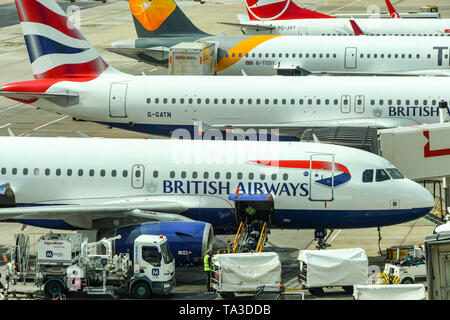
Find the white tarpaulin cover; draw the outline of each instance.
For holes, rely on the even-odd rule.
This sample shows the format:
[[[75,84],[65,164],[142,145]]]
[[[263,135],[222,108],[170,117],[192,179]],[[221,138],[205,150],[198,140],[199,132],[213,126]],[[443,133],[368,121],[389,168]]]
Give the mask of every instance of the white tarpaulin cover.
[[[358,285],[354,286],[354,291],[353,295],[355,300],[425,300],[425,288],[423,284],[395,284],[393,285]]]
[[[225,254],[221,254],[213,256],[212,261],[214,265],[219,266],[219,273],[220,277],[219,286],[221,291],[232,291],[237,292],[252,291],[261,286],[270,287],[278,290],[281,283],[281,265],[278,254],[271,252],[263,252],[261,253],[247,253]]]
[[[359,248],[352,248],[350,249],[320,250],[302,250],[299,254],[298,260],[305,262],[307,265],[307,281],[306,286],[311,287],[336,286],[349,286],[359,284],[367,284],[368,276],[368,261],[367,256],[364,250]]]

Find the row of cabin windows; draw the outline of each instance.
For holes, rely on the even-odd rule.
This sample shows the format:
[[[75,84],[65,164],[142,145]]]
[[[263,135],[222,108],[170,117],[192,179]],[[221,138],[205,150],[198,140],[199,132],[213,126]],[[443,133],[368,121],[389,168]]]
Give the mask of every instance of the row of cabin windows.
[[[335,105],[339,105],[339,99],[298,99],[300,100],[292,99],[242,99],[244,98],[236,99],[232,98],[230,99],[224,98],[220,99],[216,98],[212,99],[208,98],[204,99],[198,98],[195,101],[197,105],[203,104],[218,104],[219,100],[223,104],[227,104],[228,101],[231,104],[243,104],[252,105],[253,101],[257,105],[263,104],[268,105],[277,105],[279,101],[283,105],[289,104],[292,105],[304,105],[302,104],[311,105],[313,104],[321,106],[322,102],[326,105],[334,104]],[[169,98],[147,98],[147,103],[149,104],[153,102],[158,105],[161,101],[165,105],[169,102]],[[183,105],[186,101],[189,104],[194,104],[194,98],[185,99],[180,97],[179,103]],[[378,104],[382,106],[386,100],[387,105],[393,105],[394,99],[383,100],[385,99],[379,99]],[[428,100],[421,100],[416,99],[412,102],[417,106],[421,101],[423,106],[428,106]],[[345,97],[342,101],[344,105],[348,105],[349,99]],[[404,100],[404,105],[411,105],[411,100],[409,99]],[[363,101],[360,97],[356,102],[358,105],[362,105]],[[177,104],[177,99],[175,98],[170,99],[172,104]],[[402,99],[397,99],[396,101],[397,105],[402,105]],[[437,106],[437,100],[432,100],[431,103],[433,106]],[[371,99],[370,104],[375,106],[376,99]]]
[[[59,169],[55,169],[53,173],[57,176],[61,176],[64,174],[67,176],[79,176],[81,177],[85,175],[85,170],[81,169],[76,170],[70,169],[65,170]],[[41,169],[37,168],[33,169],[23,168],[21,171],[16,168],[11,168],[11,175],[17,175],[21,173],[25,176],[32,175],[37,176],[41,175]],[[103,169],[99,171],[100,178],[108,176],[115,177],[119,175],[120,171],[116,170],[107,171]],[[43,174],[46,176],[50,176],[52,174],[52,170],[48,168],[43,170]],[[93,168],[87,171],[87,176],[94,177],[96,172]],[[220,179],[222,173],[218,172],[213,173],[215,174],[211,174],[211,178]],[[186,171],[182,171],[178,176],[184,179],[188,177],[188,173]],[[4,167],[0,169],[1,176],[8,174],[8,169]],[[196,180],[199,176],[199,172],[193,171],[190,176]],[[242,180],[245,175],[240,172],[235,175],[238,180]],[[210,172],[203,172],[202,177],[207,180],[210,176]],[[125,178],[128,177],[128,170],[122,170],[121,176]],[[255,177],[255,173],[248,173],[248,180],[253,180]],[[232,179],[232,173],[228,171],[225,175],[226,179]],[[261,180],[265,180],[267,176],[263,173],[259,173],[259,177]],[[275,172],[274,174],[269,175],[272,180],[277,180],[278,176]],[[174,178],[178,175],[174,171],[170,171],[170,178]],[[283,181],[287,181],[289,177],[285,172],[282,176]],[[159,171],[153,171],[153,177],[158,179]],[[140,179],[141,176],[141,171],[136,171],[135,176]]]
[[[54,175],[59,176],[65,175],[68,176],[78,176],[83,177],[85,174],[91,177],[95,177],[95,170],[93,169],[88,170],[80,169],[77,170],[69,169],[64,170],[60,169],[54,169]],[[24,168],[20,171],[20,170],[16,168],[11,168],[11,175],[16,175],[21,174],[25,176],[32,175],[37,176],[41,175],[41,168],[36,168],[32,169]],[[116,177],[120,175],[123,177],[128,177],[128,170],[122,170],[120,173],[120,170],[112,170],[108,172],[109,176]],[[52,169],[47,168],[42,171],[45,176],[49,176],[52,175]],[[107,177],[107,171],[103,169],[98,172],[101,177]],[[8,169],[4,167],[0,171],[0,175],[4,175],[8,174]],[[140,175],[139,170],[135,174]]]
[[[241,58],[242,56],[256,58],[256,57],[261,58],[265,57],[266,58],[271,58],[269,57],[276,58],[278,55],[279,59],[283,57],[288,58],[290,57],[295,58],[298,56],[298,58],[330,58],[337,58],[337,54],[332,54],[326,53],[328,54],[318,53],[319,54],[314,53],[310,54],[308,53],[304,54],[300,53],[299,54],[293,53],[292,54],[286,53],[285,54],[281,53],[277,54],[273,53],[271,55],[268,53],[264,54],[260,53],[259,54],[253,53],[251,55],[248,53],[242,54],[244,53],[232,53],[230,56],[234,58],[237,57]],[[380,54],[374,53],[376,54],[369,54],[371,53],[365,54],[361,53],[360,58],[369,58],[373,57],[375,59],[379,58],[383,59],[385,58],[392,59],[390,58],[398,59],[400,58],[403,59],[407,58],[412,59],[414,55],[416,59],[421,59],[421,54],[412,55],[414,54],[386,54],[382,53]],[[426,58],[431,59],[431,54],[428,54]],[[229,53],[225,53],[225,57],[229,57]],[[448,59],[448,54],[446,54],[444,59]]]
[[[309,58],[337,58],[337,54],[336,53],[332,54],[328,53],[324,54],[325,53],[317,53],[319,54],[313,53],[304,53],[306,54],[301,53],[295,54],[297,53],[291,53],[293,54],[288,53],[282,54],[284,53],[277,53],[279,54],[274,53],[270,54],[268,53],[262,54],[264,53],[250,53],[252,54],[246,53],[233,53],[232,52],[231,57],[235,58],[236,57],[242,58],[244,56],[247,58],[251,57],[252,58],[271,58],[269,57],[276,58],[277,56],[280,58],[284,57],[289,58],[289,57],[296,58],[298,55],[298,58],[304,58],[302,57]],[[230,53],[226,53],[224,57],[230,57]]]
[[[382,59],[386,58],[390,59],[392,58],[397,59],[401,58],[402,59],[407,59],[405,58],[412,59],[414,55],[412,54],[375,54],[371,55],[370,53],[368,54],[360,54],[360,58],[362,58],[367,57],[368,59],[372,57],[375,59],[379,58]],[[421,59],[421,55],[420,54],[416,54],[415,57],[417,59]],[[431,54],[427,54],[427,59],[431,59]],[[446,54],[444,59],[448,59],[448,54]]]
[[[180,172],[178,176],[175,171],[171,171],[169,175],[171,179],[179,177],[183,179],[189,178],[196,179],[201,175],[204,179],[213,178],[217,180],[221,177],[221,172],[216,172],[213,174],[209,172],[203,172],[202,174],[194,170],[190,175],[185,171]],[[236,175],[237,180],[241,180],[244,178],[244,174],[242,172],[238,172]],[[266,180],[266,174],[260,172],[259,177],[260,180]],[[275,181],[279,176],[275,173],[270,175],[270,179]],[[232,178],[232,173],[230,172],[225,173],[225,178],[229,180]],[[255,173],[248,173],[248,179],[251,180],[255,179]],[[287,181],[289,177],[287,173],[282,174],[282,180]],[[153,171],[153,177],[156,178],[158,177],[158,171]]]

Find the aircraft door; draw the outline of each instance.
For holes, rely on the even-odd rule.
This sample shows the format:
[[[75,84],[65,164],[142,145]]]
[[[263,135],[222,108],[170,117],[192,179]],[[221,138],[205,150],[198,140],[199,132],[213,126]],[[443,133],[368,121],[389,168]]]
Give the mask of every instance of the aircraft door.
[[[345,95],[341,97],[341,112],[344,113],[350,113],[351,109],[351,97],[349,95]]]
[[[348,69],[355,69],[357,66],[357,48],[355,47],[350,47],[345,49],[345,68]]]
[[[333,191],[334,187],[334,155],[330,154],[312,154],[310,158],[310,168],[309,175],[310,179],[309,184],[310,188],[309,199],[311,201],[331,201],[334,199],[334,195]]]
[[[132,187],[136,189],[142,189],[144,186],[144,177],[145,169],[143,165],[134,165],[132,169],[132,175],[131,180],[132,178]]]
[[[364,96],[360,95],[359,95],[355,97],[355,113],[363,113],[364,111],[365,105],[365,101]]]
[[[124,118],[127,117],[126,112],[126,101],[127,83],[112,83],[110,91],[110,99],[109,103],[110,109],[110,117],[120,117]]]

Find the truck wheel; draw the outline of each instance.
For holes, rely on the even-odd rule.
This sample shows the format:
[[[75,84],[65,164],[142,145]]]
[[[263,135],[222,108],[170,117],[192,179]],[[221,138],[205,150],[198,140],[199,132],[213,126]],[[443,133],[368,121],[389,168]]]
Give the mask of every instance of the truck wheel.
[[[414,280],[412,278],[406,277],[408,278],[404,278],[401,282],[401,284],[414,284]]]
[[[323,288],[311,288],[307,290],[313,295],[319,297],[324,296],[324,292]]]
[[[148,284],[144,282],[139,282],[135,284],[132,289],[132,294],[133,298],[138,299],[147,299],[149,298],[151,294],[151,290]]]
[[[49,299],[53,299],[58,297],[63,293],[64,289],[63,285],[59,281],[55,280],[49,280],[45,285],[44,289],[45,297]]]
[[[346,294],[352,295],[354,290],[353,291],[353,286],[344,286],[342,287]]]

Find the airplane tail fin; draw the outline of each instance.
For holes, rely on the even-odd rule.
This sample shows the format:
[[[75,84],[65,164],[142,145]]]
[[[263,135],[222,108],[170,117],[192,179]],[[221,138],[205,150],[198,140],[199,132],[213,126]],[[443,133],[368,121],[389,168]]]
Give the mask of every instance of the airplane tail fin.
[[[386,4],[388,8],[389,13],[392,19],[393,18],[400,18],[400,16],[396,10],[391,3],[390,0],[385,0]]]
[[[334,17],[314,11],[303,8],[298,6],[291,0],[244,0],[245,2],[248,14],[250,20],[281,20],[304,19],[327,18],[334,18]]]
[[[354,32],[355,35],[357,36],[364,35],[363,31],[362,31],[358,25],[354,20],[350,19],[350,23]]]
[[[206,33],[198,29],[187,17],[176,4],[173,0],[129,0],[129,4],[138,37],[140,38],[149,37],[168,37],[192,35],[207,35]]]
[[[57,79],[64,78],[77,79],[95,78],[99,76],[108,68],[114,71],[103,59],[92,45],[72,23],[65,13],[54,0],[16,0],[16,5],[35,80],[36,79]]]

